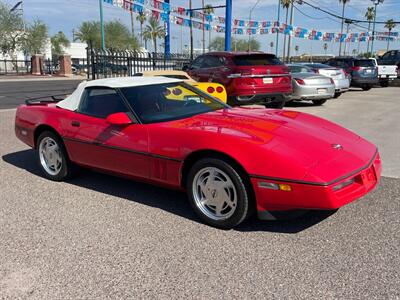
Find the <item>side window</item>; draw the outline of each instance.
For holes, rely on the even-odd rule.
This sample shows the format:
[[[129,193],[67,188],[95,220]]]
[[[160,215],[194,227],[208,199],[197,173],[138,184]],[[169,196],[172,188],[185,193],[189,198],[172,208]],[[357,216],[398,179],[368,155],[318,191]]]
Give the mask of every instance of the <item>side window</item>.
[[[387,60],[391,59],[392,53],[392,51],[390,52],[385,53],[382,57],[382,59]]]
[[[79,107],[78,112],[92,116],[100,118],[105,118],[111,114],[121,112],[129,112],[123,101],[116,91],[114,89],[104,88],[87,88],[84,93],[82,97],[81,103]]]
[[[193,69],[197,69],[201,68],[204,60],[204,58],[200,56],[201,57],[196,58],[191,65],[192,70]]]
[[[337,62],[334,60],[328,60],[327,63],[328,65],[333,66],[337,66]]]
[[[212,68],[219,67],[223,65],[221,59],[219,57],[215,56],[207,56],[205,57],[204,68]]]

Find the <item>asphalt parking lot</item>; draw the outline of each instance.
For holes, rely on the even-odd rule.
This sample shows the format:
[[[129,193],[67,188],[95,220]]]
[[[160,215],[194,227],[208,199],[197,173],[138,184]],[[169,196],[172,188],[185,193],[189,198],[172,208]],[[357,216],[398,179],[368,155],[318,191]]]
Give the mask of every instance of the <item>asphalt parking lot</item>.
[[[64,183],[51,182],[41,177],[33,157],[34,153],[14,137],[13,126],[15,109],[0,109],[0,299],[47,299],[140,298],[213,298],[322,299],[400,299],[400,132],[399,88],[377,88],[368,92],[352,91],[319,107],[302,104],[287,108],[312,113],[342,124],[377,144],[381,152],[384,166],[383,177],[380,186],[367,196],[333,213],[314,212],[295,220],[274,222],[251,220],[233,230],[223,231],[201,224],[191,210],[184,194],[89,171],[82,171],[79,176]]]

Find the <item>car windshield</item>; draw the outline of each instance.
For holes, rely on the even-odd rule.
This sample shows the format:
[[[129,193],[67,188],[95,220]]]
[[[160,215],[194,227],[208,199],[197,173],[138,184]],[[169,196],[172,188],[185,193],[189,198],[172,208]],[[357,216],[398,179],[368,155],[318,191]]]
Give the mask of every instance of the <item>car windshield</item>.
[[[288,67],[291,73],[313,73],[313,72],[309,67],[301,65],[288,65]]]
[[[373,61],[369,59],[365,59],[363,60],[355,60],[354,62],[354,66],[361,67],[374,67],[375,65]]]
[[[281,65],[282,63],[275,55],[271,54],[250,54],[245,55],[239,55],[235,56],[232,58],[235,65],[240,66],[250,66],[271,65]]]
[[[170,121],[186,118],[195,115],[222,109],[229,108],[229,106],[190,85],[183,83],[171,83],[122,88],[121,91],[142,122],[146,124],[150,123]]]

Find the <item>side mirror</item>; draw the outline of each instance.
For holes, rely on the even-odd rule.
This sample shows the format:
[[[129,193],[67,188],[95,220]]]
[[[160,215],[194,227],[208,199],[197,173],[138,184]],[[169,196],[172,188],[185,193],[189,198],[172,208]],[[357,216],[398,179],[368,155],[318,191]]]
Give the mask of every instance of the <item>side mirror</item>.
[[[133,123],[129,116],[124,112],[122,112],[118,113],[111,114],[106,118],[106,122],[113,125],[128,125]]]
[[[184,66],[183,64],[182,71],[188,72],[186,71],[190,70],[191,70],[191,69],[190,65],[186,64]]]

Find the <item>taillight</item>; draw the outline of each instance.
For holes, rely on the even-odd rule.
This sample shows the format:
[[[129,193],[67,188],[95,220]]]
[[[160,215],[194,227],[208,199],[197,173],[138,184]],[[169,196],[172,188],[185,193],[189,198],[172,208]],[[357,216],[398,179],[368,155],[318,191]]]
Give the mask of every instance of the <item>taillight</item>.
[[[213,87],[209,86],[207,89],[207,92],[211,94],[212,93],[214,93],[215,89]]]
[[[302,79],[298,78],[294,78],[297,83],[301,85],[305,85],[305,81]]]
[[[173,89],[172,93],[176,96],[180,95],[181,93],[182,95],[182,90],[177,88],[176,88],[174,89]]]
[[[314,73],[319,74],[319,70],[317,69],[313,69]]]
[[[222,93],[224,89],[220,86],[219,85],[216,89],[216,90],[218,93]]]

